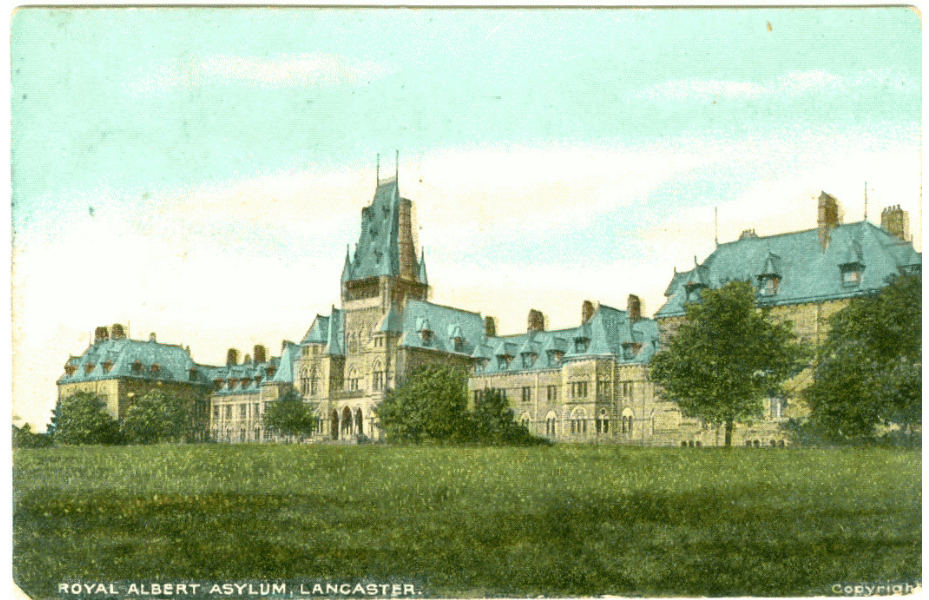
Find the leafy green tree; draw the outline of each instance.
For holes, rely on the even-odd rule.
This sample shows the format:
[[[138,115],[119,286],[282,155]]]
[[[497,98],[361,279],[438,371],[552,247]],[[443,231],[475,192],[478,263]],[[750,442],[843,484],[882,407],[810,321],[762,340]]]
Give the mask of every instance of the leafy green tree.
[[[79,391],[65,398],[59,400],[53,415],[54,427],[53,440],[57,443],[78,445],[95,444],[109,444],[118,443],[121,439],[118,422],[109,414],[101,397],[94,393]]]
[[[183,399],[173,395],[167,394],[160,390],[151,390],[130,406],[121,425],[121,430],[125,439],[133,443],[148,444],[162,442],[174,442],[183,441],[191,431],[193,417],[190,404]]]
[[[876,295],[852,300],[847,306],[831,317],[829,335],[820,350],[813,376],[813,383],[803,394],[811,412],[809,424],[825,438],[835,440],[873,437],[877,425],[897,425],[907,435],[921,424],[921,275],[905,275],[896,277]]]
[[[302,398],[296,391],[291,389],[277,400],[267,403],[263,419],[266,428],[282,436],[294,436],[301,437],[310,435],[316,430],[317,420],[311,406],[303,402]]]
[[[474,409],[470,416],[471,431],[471,439],[478,443],[513,445],[541,444],[548,442],[543,438],[533,436],[525,426],[515,421],[514,414],[507,399],[500,391],[492,389],[485,389],[481,394],[480,400],[475,402]]]
[[[467,407],[466,373],[460,369],[444,365],[430,365],[421,368],[411,374],[401,386],[388,392],[387,396],[376,409],[380,425],[385,432],[388,441],[417,444],[426,441],[452,442],[466,439],[471,428]]]
[[[26,423],[22,428],[13,425],[12,434],[12,444],[14,448],[34,448],[47,447],[51,445],[51,439],[48,434],[41,434],[32,432],[30,423]]]
[[[668,346],[654,356],[650,365],[650,378],[661,386],[662,393],[676,401],[686,415],[701,418],[712,425],[725,425],[725,446],[730,447],[735,422],[749,421],[762,415],[762,398],[778,393],[783,382],[799,369],[808,353],[796,342],[789,323],[775,323],[769,317],[766,310],[757,308],[753,287],[745,282],[732,282],[717,290],[703,290],[701,301],[687,305],[685,320]]]

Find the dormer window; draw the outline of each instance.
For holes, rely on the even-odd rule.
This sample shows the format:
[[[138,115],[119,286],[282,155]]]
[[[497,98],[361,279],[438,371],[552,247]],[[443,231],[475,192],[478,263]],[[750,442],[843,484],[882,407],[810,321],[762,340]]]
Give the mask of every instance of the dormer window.
[[[137,360],[133,362],[132,367],[132,372],[136,374],[140,374],[142,371],[142,362]]]
[[[421,338],[424,345],[430,345],[432,338],[432,330],[424,329],[420,331]]]
[[[95,364],[93,363],[87,363],[85,366],[85,374],[89,374],[95,368]]]
[[[157,376],[160,374],[160,370],[161,368],[159,364],[158,363],[154,363],[151,367],[151,371],[152,375]]]
[[[696,302],[700,301],[701,296],[701,292],[704,287],[703,285],[695,283],[685,285],[686,299],[687,302]]]
[[[521,353],[522,365],[523,368],[527,368],[532,367],[534,363],[537,355],[527,352],[527,353]]]
[[[759,277],[759,293],[763,296],[774,296],[778,293],[780,277],[776,275],[763,275]]]
[[[510,357],[506,355],[498,355],[497,357],[498,369],[505,370],[509,367]]]
[[[114,364],[112,360],[108,360],[103,363],[103,367],[104,371],[108,373],[111,371]]]
[[[638,353],[641,348],[642,344],[634,342],[626,342],[622,344],[623,350],[624,359],[629,360],[633,359]]]
[[[583,337],[575,338],[575,352],[585,352],[589,345],[589,338]]]
[[[841,266],[842,280],[843,287],[853,287],[858,286],[861,282],[861,278],[863,267],[860,263],[849,263]]]
[[[460,337],[454,337],[453,340],[453,347],[456,352],[461,352],[464,346],[464,339]]]
[[[268,366],[266,370],[266,375],[268,379],[273,378],[276,372],[276,367],[272,366]]]

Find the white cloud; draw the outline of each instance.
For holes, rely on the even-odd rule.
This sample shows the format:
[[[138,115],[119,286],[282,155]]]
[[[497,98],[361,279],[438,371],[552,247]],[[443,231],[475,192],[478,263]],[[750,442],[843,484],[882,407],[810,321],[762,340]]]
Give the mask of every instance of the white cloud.
[[[722,99],[758,99],[770,97],[787,97],[814,94],[846,93],[858,87],[888,88],[901,92],[916,92],[918,82],[908,80],[904,75],[885,69],[864,71],[854,76],[846,77],[820,70],[800,71],[791,72],[763,83],[755,83],[739,81],[703,79],[687,79],[667,81],[631,92],[630,98],[656,101],[689,102],[704,102]]]
[[[348,84],[363,84],[385,76],[396,70],[395,66],[382,62],[362,61],[338,55],[325,53],[293,54],[282,53],[268,58],[217,54],[167,62],[150,69],[139,69],[128,83],[129,91],[135,95],[145,95],[178,89],[197,88],[206,85],[237,83],[261,88],[306,87],[327,87]]]

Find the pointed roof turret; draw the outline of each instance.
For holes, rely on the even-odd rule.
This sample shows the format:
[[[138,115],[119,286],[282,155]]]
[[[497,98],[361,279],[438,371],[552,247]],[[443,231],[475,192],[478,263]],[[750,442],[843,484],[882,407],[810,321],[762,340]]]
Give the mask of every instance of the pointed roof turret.
[[[347,245],[345,261],[341,277],[341,283],[345,284],[344,283],[352,279],[352,264],[350,256],[350,245]]]
[[[424,248],[421,248],[421,256],[419,261],[418,270],[418,279],[420,283],[428,285],[428,281],[425,262],[424,253]]]

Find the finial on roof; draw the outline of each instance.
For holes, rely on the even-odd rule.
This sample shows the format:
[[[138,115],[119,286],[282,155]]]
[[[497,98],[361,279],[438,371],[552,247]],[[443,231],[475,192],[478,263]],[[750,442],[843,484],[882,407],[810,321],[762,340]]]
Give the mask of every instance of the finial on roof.
[[[863,218],[866,222],[867,218],[867,199],[868,201],[867,194],[867,183],[865,180],[864,185],[864,211]]]
[[[395,181],[399,182],[399,151],[398,148],[395,152]]]
[[[376,184],[379,184],[379,169],[380,159],[379,152],[376,156]]]

